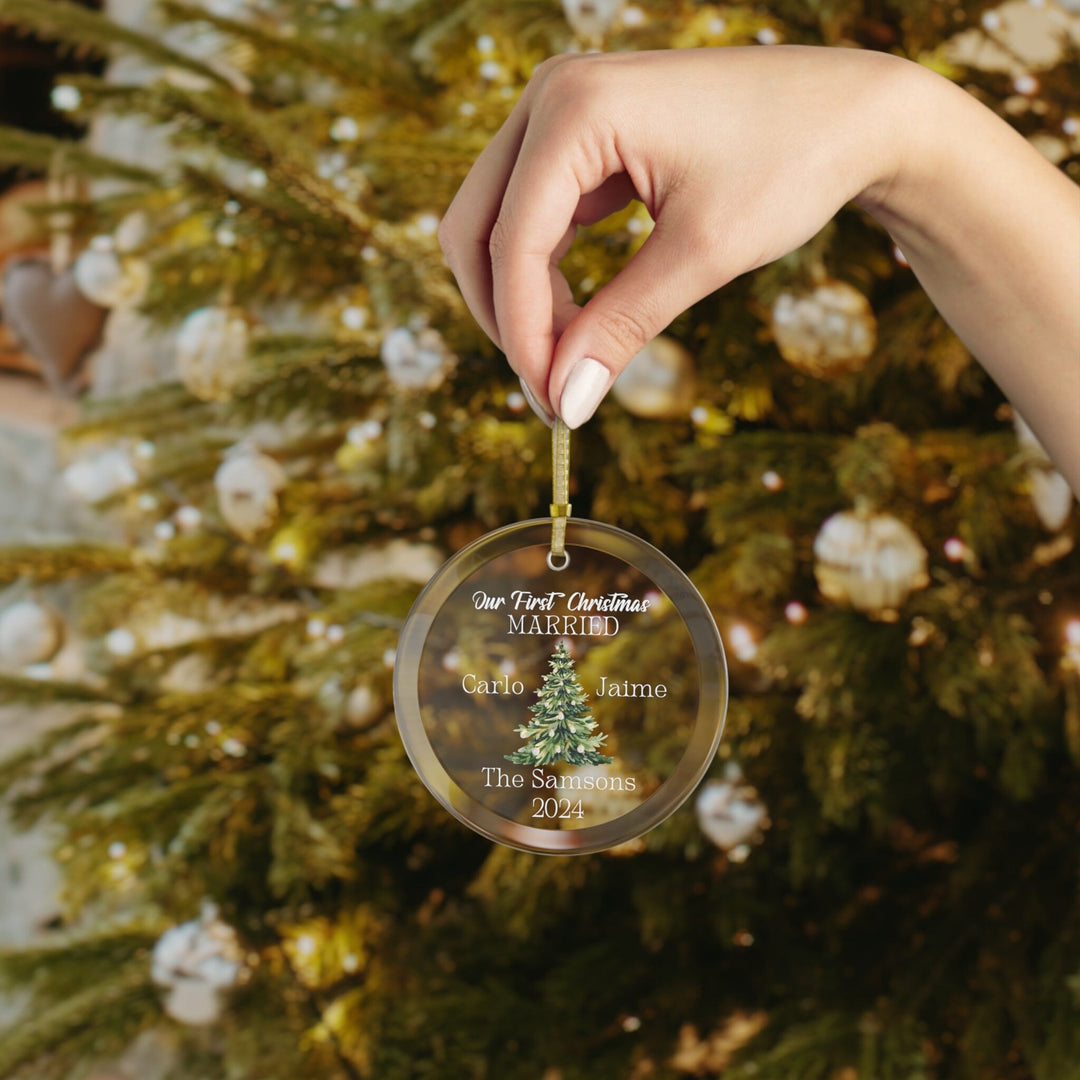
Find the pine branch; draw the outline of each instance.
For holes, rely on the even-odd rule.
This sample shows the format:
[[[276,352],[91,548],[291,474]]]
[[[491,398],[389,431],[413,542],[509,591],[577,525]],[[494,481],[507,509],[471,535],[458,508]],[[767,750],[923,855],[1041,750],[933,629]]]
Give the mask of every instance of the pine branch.
[[[7,585],[22,578],[29,578],[40,584],[131,570],[134,564],[132,551],[116,546],[86,542],[74,542],[61,545],[30,545],[0,548],[0,586]]]
[[[116,1049],[159,1012],[156,997],[151,985],[148,959],[143,953],[136,953],[135,957],[109,971],[104,971],[86,985],[84,971],[70,984],[67,995],[27,1012],[15,1026],[0,1034],[0,1075],[10,1075],[17,1068],[35,1060],[62,1053],[74,1054],[101,1052],[103,1042],[116,1041]],[[112,1023],[115,1038],[104,1041],[103,1034]]]
[[[111,178],[138,184],[157,184],[159,177],[153,172],[91,152],[81,145],[70,140],[34,133],[11,127],[0,126],[0,165],[17,166],[43,172],[47,171],[60,155],[69,171],[91,178]]]
[[[185,68],[221,85],[230,85],[227,78],[213,68],[163,44],[159,39],[137,32],[102,14],[66,0],[0,0],[0,18],[45,39],[60,42],[80,51],[109,54],[116,50],[136,53],[157,64]]]
[[[137,98],[140,107],[162,122],[185,121],[185,140],[196,138],[205,147],[207,140],[215,141],[220,149],[265,169],[272,181],[285,185],[293,196],[315,213],[337,217],[366,236],[371,230],[371,219],[354,202],[312,171],[309,146],[271,112],[259,112],[237,95],[185,90],[176,86],[160,83],[141,90]]]
[[[384,97],[391,91],[397,98],[396,104],[413,111],[423,107],[425,100],[412,70],[392,48],[382,44],[382,38],[377,33],[368,35],[362,46],[341,43],[337,38],[327,39],[297,34],[286,36],[252,22],[234,20],[213,13],[203,6],[178,0],[164,0],[159,6],[166,17],[181,23],[200,21],[211,25],[235,38],[249,42],[270,67],[274,60],[296,61],[336,79],[345,85],[368,87]]]
[[[87,704],[95,702],[116,702],[115,690],[106,690],[83,683],[73,683],[0,674],[0,701],[13,702],[29,705],[41,705],[62,702]]]

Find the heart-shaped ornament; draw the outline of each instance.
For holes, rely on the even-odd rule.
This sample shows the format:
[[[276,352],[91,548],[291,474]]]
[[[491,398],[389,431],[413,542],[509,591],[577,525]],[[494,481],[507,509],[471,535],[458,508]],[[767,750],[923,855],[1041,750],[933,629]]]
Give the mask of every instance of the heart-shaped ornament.
[[[85,298],[79,290],[71,268],[56,274],[46,258],[24,257],[11,260],[3,270],[3,319],[15,337],[38,362],[45,380],[53,390],[70,392],[71,382],[87,355],[100,341],[108,311]]]

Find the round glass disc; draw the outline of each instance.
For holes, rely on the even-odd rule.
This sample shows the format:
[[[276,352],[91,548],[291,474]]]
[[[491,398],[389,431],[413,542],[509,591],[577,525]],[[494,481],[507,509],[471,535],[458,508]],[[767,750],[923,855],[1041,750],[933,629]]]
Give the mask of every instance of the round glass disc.
[[[395,663],[394,696],[399,729],[410,759],[429,791],[458,819],[490,839],[526,851],[567,854],[599,851],[635,838],[665,819],[690,795],[713,759],[722,731],[727,702],[727,673],[723,649],[712,615],[688,577],[658,549],[623,530],[594,521],[571,519],[567,527],[565,565],[550,559],[551,521],[539,518],[491,532],[461,550],[436,573],[415,602],[401,634]]]

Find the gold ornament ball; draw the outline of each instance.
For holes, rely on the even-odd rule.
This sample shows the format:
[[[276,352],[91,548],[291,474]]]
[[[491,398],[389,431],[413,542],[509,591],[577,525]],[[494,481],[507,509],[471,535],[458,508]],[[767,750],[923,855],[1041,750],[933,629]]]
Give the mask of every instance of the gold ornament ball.
[[[225,400],[247,373],[250,329],[246,314],[241,308],[207,307],[192,312],[181,325],[176,342],[176,358],[179,375],[186,388],[196,397],[205,401]]]
[[[21,668],[51,660],[61,648],[64,638],[64,624],[60,615],[52,608],[32,600],[25,600],[14,603],[0,613],[0,661],[12,667]]]
[[[678,341],[660,334],[634,356],[614,383],[612,391],[615,398],[632,415],[645,419],[669,420],[685,418],[693,406],[695,391],[694,361],[690,354]]]
[[[775,341],[783,358],[798,370],[818,378],[827,378],[861,370],[876,347],[876,320],[870,304],[864,295],[847,283],[829,279],[805,294],[783,293],[775,300],[772,310],[772,324]]]
[[[278,513],[278,495],[288,480],[280,464],[272,458],[251,449],[235,451],[222,463],[215,474],[214,483],[220,512],[229,527],[242,538],[251,541],[275,523]]]
[[[843,511],[833,515],[824,522],[814,542],[815,574],[820,590],[827,598],[884,619],[895,618],[895,612],[911,592],[925,587],[929,582],[926,550],[913,530],[898,519],[888,514],[869,514]]]

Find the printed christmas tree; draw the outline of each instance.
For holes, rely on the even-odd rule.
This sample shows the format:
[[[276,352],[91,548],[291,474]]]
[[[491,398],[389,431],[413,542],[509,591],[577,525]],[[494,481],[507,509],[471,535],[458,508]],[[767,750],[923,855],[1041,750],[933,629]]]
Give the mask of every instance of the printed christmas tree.
[[[534,718],[516,729],[526,743],[515,753],[506,756],[507,760],[518,764],[547,765],[563,762],[572,765],[594,765],[609,764],[613,759],[600,753],[599,748],[608,737],[602,733],[594,734],[597,725],[587,704],[587,696],[578,678],[573,660],[564,642],[560,640],[549,662],[549,669],[538,692],[539,701],[528,708]]]

